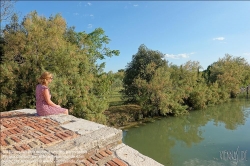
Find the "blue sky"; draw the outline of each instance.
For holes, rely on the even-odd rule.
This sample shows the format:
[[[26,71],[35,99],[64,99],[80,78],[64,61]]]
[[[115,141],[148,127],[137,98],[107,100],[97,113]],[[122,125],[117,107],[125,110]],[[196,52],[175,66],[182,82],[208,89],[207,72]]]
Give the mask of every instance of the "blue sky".
[[[116,72],[120,69],[124,69],[128,63],[132,60],[132,56],[137,53],[138,49],[141,44],[145,44],[150,49],[162,52],[167,60],[173,64],[180,65],[190,60],[199,61],[204,70],[209,65],[221,58],[227,53],[236,56],[244,57],[250,64],[250,2],[244,1],[237,2],[237,1],[72,1],[18,1],[15,5],[15,11],[19,13],[22,18],[30,12],[36,10],[38,14],[48,17],[60,13],[66,21],[69,26],[75,26],[77,31],[91,32],[96,28],[101,27],[105,33],[111,40],[108,48],[120,50],[120,55],[116,57],[106,58],[106,72],[111,71]]]

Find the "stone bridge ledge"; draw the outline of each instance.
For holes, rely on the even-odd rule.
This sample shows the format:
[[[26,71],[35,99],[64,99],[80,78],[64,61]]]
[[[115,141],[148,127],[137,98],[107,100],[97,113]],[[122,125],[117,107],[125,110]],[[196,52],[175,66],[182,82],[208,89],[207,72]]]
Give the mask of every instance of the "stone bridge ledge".
[[[120,130],[69,115],[56,115],[37,117],[35,109],[20,109],[22,110],[17,110],[0,113],[0,134],[1,138],[0,143],[1,166],[10,166],[14,165],[27,166],[53,165],[60,166],[92,165],[103,166],[156,166],[161,165],[152,159],[139,153],[139,152],[128,146],[122,143],[122,130]]]

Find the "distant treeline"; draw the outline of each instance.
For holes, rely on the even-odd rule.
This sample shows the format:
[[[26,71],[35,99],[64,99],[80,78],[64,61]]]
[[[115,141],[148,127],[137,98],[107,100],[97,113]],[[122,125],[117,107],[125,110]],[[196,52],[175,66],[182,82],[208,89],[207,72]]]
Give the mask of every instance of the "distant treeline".
[[[37,79],[43,71],[49,71],[53,73],[55,78],[50,88],[52,93],[53,100],[57,102],[64,107],[69,108],[70,112],[75,116],[84,118],[101,123],[106,123],[106,118],[103,112],[109,108],[108,98],[113,88],[122,88],[123,100],[127,103],[134,103],[141,106],[143,116],[166,115],[171,114],[176,115],[183,114],[192,109],[200,109],[227,101],[231,98],[235,98],[240,91],[240,87],[247,87],[250,83],[250,65],[244,58],[228,55],[209,66],[206,70],[202,70],[199,62],[188,62],[180,66],[168,63],[163,57],[161,52],[148,49],[145,45],[141,45],[126,68],[120,70],[116,73],[111,72],[107,73],[103,71],[105,64],[97,64],[97,60],[119,54],[119,50],[111,50],[107,46],[110,40],[105,34],[103,29],[99,28],[90,33],[83,32],[76,32],[74,27],[67,27],[66,21],[59,14],[47,18],[40,16],[34,11],[24,17],[22,21],[19,21],[18,15],[14,14],[10,23],[5,26],[2,30],[0,40],[0,103],[1,111],[7,111],[15,109],[28,108],[35,108],[35,87],[37,83]]]
[[[128,103],[135,103],[141,106],[144,116],[165,115],[169,114],[176,115],[184,114],[193,109],[202,109],[208,106],[219,104],[227,101],[231,98],[235,98],[240,93],[242,89],[241,87],[246,87],[250,85],[250,66],[246,59],[239,57],[234,57],[228,54],[227,54],[222,58],[212,64],[204,71],[198,62],[190,61],[180,66],[169,63],[164,58],[164,56],[161,52],[148,49],[145,45],[141,45],[139,48],[137,53],[133,56],[132,60],[127,66],[124,72],[123,86],[124,86],[123,94],[124,100]]]

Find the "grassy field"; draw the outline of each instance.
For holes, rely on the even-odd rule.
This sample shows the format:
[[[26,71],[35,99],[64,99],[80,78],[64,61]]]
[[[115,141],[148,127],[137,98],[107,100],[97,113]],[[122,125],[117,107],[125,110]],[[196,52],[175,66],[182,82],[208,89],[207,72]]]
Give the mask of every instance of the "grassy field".
[[[122,96],[120,92],[122,89],[123,88],[117,88],[115,89],[114,89],[109,97],[109,105],[111,106],[115,106],[122,105],[124,103],[121,98]]]
[[[107,117],[108,125],[120,128],[133,124],[137,125],[138,115],[140,114],[141,110],[140,106],[136,105],[128,104],[125,105],[123,100],[121,99],[122,95],[120,92],[123,89],[121,88],[116,88],[111,94],[109,98],[109,108],[105,113],[105,114]]]
[[[122,95],[120,92],[122,89],[123,88],[116,88],[111,94],[109,98],[109,109],[105,111],[105,114],[107,118],[107,125],[122,129],[130,128],[131,127],[135,127],[139,125],[142,125],[146,123],[152,122],[156,119],[159,119],[159,117],[149,118],[142,117],[141,108],[139,105],[131,104],[124,104],[124,101],[121,99]]]

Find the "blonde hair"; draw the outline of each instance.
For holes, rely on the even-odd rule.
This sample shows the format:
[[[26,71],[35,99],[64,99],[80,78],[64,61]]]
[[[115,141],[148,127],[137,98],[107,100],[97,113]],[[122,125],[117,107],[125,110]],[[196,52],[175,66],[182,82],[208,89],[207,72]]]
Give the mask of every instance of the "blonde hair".
[[[46,85],[47,87],[48,83],[48,79],[52,77],[52,74],[48,72],[43,72],[39,79],[38,80],[39,83],[43,85]]]

